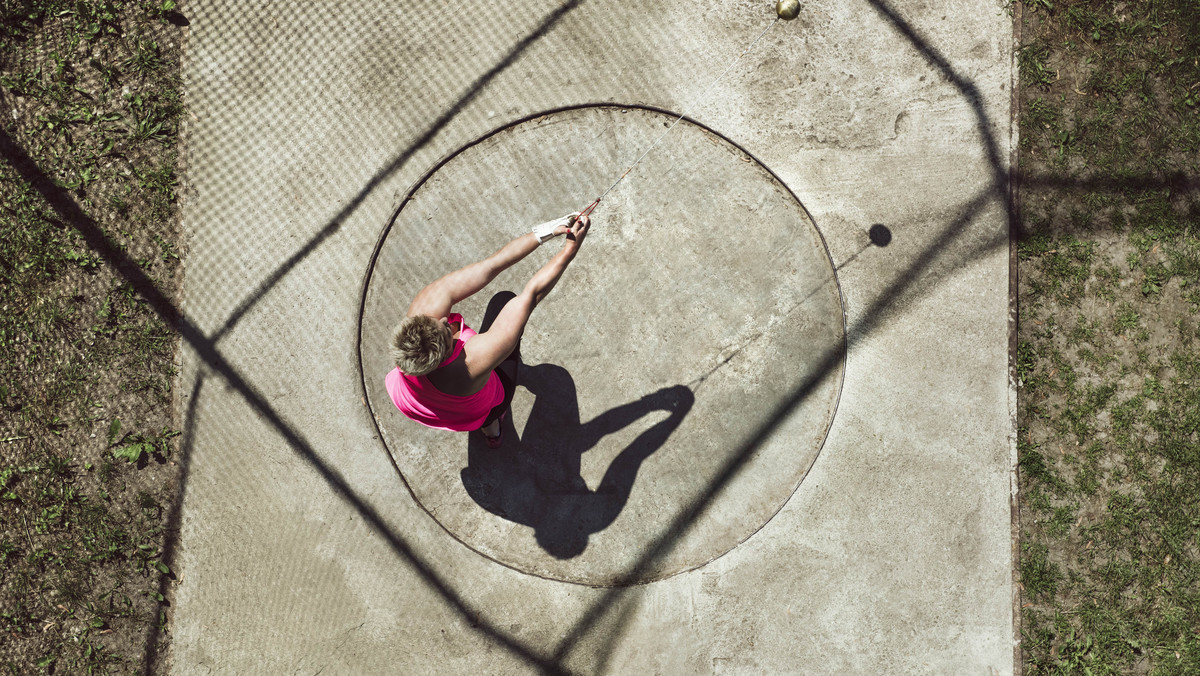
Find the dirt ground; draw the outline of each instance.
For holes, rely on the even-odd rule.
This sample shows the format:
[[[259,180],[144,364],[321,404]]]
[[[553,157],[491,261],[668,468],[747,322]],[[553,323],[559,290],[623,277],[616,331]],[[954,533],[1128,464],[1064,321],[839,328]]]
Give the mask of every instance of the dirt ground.
[[[157,672],[164,668],[155,659],[169,638],[170,552],[164,551],[177,514],[180,470],[172,402],[177,337],[129,282],[131,268],[145,272],[168,297],[178,289],[180,247],[175,202],[180,114],[179,63],[186,19],[162,2],[4,2],[0,38],[0,150],[0,310],[0,594],[0,662],[10,673]],[[126,258],[125,263],[102,259],[88,238],[98,232]]]
[[[1025,2],[1022,7],[1020,158],[1023,232],[1018,242],[1020,323],[1017,359],[1021,496],[1022,637],[1025,673],[1197,673],[1200,669],[1200,508],[1195,488],[1200,482],[1200,401],[1194,383],[1200,376],[1200,95],[1200,5],[1164,0],[1152,2]]]

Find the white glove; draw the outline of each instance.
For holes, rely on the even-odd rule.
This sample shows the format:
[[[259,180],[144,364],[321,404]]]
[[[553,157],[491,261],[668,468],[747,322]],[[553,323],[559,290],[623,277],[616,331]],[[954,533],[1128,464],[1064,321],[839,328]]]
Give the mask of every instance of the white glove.
[[[556,236],[555,230],[560,226],[564,226],[569,229],[574,223],[580,212],[575,212],[566,216],[536,226],[532,228],[533,235],[538,239],[539,243],[543,243]]]

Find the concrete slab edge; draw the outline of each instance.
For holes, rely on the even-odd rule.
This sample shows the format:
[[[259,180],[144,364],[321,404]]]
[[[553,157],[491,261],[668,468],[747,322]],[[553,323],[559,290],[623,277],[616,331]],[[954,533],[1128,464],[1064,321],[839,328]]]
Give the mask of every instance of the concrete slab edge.
[[[1010,494],[1013,627],[1013,676],[1023,676],[1021,628],[1022,589],[1019,564],[1020,550],[1019,460],[1017,438],[1017,377],[1016,373],[1019,313],[1019,290],[1017,244],[1020,236],[1019,125],[1021,107],[1018,57],[1022,36],[1022,2],[1013,2],[1012,6],[1013,31],[1010,70],[1011,75],[1009,191],[1009,292],[1008,353],[1010,436],[1009,442],[1010,456]]]
[[[180,92],[181,114],[177,130],[176,151],[177,198],[174,210],[179,229],[176,245],[178,260],[172,282],[178,291],[174,304],[183,312],[182,292],[186,275],[190,236],[183,226],[184,207],[194,193],[189,180],[190,151],[193,125],[187,86],[182,77],[189,71],[191,24],[186,22],[180,27],[178,73],[181,79]],[[173,673],[175,643],[173,639],[175,616],[177,607],[175,590],[179,584],[174,575],[161,576],[157,591],[166,600],[160,603],[160,611],[169,621],[171,629],[164,653],[158,654],[157,643],[166,623],[156,623],[147,632],[141,668],[147,674],[157,666],[165,673]],[[183,504],[188,485],[190,453],[190,435],[184,434],[178,443],[179,467],[175,494],[169,506],[165,524],[166,540],[160,558],[174,571],[179,570]],[[171,406],[174,428],[181,431],[187,429],[191,411],[186,405],[182,392],[186,376],[183,367],[184,338],[175,326],[170,328],[174,331],[173,358],[174,374],[171,379]],[[190,3],[182,3],[175,11],[182,13]],[[194,401],[196,392],[192,391],[190,401]]]

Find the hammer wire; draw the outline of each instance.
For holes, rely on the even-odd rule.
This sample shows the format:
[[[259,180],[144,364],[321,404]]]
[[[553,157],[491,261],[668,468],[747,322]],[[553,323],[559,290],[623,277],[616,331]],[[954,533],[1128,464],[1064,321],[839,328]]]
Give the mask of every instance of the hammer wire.
[[[582,214],[589,215],[598,205],[602,199],[606,196],[623,180],[628,176],[663,138],[669,134],[688,112],[704,102],[712,89],[762,38],[780,19],[777,17],[767,25],[754,41],[734,59],[718,77],[710,83],[697,99],[680,114],[675,120],[625,171],[617,180],[594,201],[582,210]]]

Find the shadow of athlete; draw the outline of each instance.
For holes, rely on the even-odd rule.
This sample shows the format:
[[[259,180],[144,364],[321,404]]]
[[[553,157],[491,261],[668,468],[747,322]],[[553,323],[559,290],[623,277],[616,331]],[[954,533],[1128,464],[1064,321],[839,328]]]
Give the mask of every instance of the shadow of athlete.
[[[695,399],[691,390],[681,385],[665,388],[610,410],[586,423],[581,423],[575,385],[567,370],[555,365],[545,364],[522,368],[520,385],[537,397],[520,440],[493,451],[480,440],[470,439],[468,451],[468,466],[460,472],[465,490],[481,507],[502,518],[534,528],[536,540],[546,552],[560,559],[570,559],[585,551],[590,535],[607,528],[624,508],[641,464],[664,444],[690,410]],[[589,490],[580,473],[581,456],[607,435],[617,432],[655,411],[665,411],[669,415],[638,435],[612,462],[595,491]],[[517,438],[511,420],[505,422],[509,438]]]

